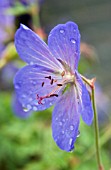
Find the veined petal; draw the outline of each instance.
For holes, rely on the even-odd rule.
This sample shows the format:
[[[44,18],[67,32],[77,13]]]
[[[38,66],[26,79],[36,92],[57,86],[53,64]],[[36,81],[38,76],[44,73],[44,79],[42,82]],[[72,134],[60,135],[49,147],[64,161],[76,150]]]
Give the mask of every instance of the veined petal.
[[[15,35],[15,44],[17,51],[19,55],[23,60],[31,65],[35,64],[39,65],[44,66],[47,68],[50,68],[54,70],[60,69],[60,65],[58,61],[53,56],[50,51],[48,47],[42,39],[30,29],[24,25],[22,23],[20,27],[17,31]]]
[[[24,111],[23,108],[16,95],[15,94],[13,95],[12,104],[13,110],[15,115],[20,118],[26,118],[30,116],[31,115],[31,111],[26,111],[28,110]]]
[[[45,98],[42,100],[42,104],[38,104],[38,103],[37,94],[38,96],[38,97],[45,96],[49,94],[54,90],[55,86],[57,86],[55,82],[52,84],[51,85],[51,80],[48,78],[45,77],[53,76],[53,79],[56,79],[60,77],[55,75],[54,76],[53,72],[50,71],[52,70],[48,70],[43,67],[42,67],[35,65],[29,65],[27,66],[26,66],[19,71],[17,73],[14,80],[14,84],[17,95],[19,100],[23,107],[28,109],[29,110],[33,110],[35,111],[40,110],[44,110],[52,105],[56,102],[57,98],[56,96],[51,97],[49,98]],[[56,93],[59,93],[59,89],[58,89]]]
[[[80,111],[83,121],[88,125],[90,125],[92,123],[93,119],[93,111],[90,97],[87,89],[80,76],[79,73],[76,72],[76,81],[77,79],[76,83],[80,99]]]
[[[79,120],[79,116],[78,112],[77,103],[75,96],[75,90],[73,86],[69,88],[69,90],[62,95],[57,102],[54,109],[52,117],[52,131],[53,137],[57,145],[63,150],[67,151],[67,152],[72,150],[74,147],[74,143],[76,140],[78,134]]]
[[[79,32],[78,27],[75,23],[71,22],[67,22],[66,24],[61,24],[57,26],[53,29],[52,30],[49,35],[48,39],[48,43],[49,47],[51,50],[53,54],[56,58],[61,60],[63,61],[70,66],[72,70],[73,70],[77,69],[78,63],[80,56],[80,36]]]

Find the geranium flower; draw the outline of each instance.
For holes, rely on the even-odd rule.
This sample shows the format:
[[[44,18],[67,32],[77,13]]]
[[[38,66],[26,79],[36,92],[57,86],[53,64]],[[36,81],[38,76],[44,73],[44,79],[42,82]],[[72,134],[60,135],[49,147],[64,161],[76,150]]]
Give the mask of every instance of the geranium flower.
[[[80,74],[77,72],[78,63],[80,56],[80,35],[78,27],[75,23],[71,22],[67,22],[66,24],[61,24],[56,26],[50,33],[48,39],[48,46],[31,30],[26,26],[21,24],[20,28],[17,31],[15,37],[15,44],[17,51],[20,56],[28,65],[19,70],[15,77],[14,82],[15,89],[19,100],[23,107],[27,108],[29,110],[37,111],[46,109],[53,105],[55,105],[53,112],[52,119],[52,134],[54,139],[56,143],[61,149],[66,151],[70,151],[74,148],[74,144],[78,135],[78,131],[80,120],[80,114],[84,122],[89,126],[92,122],[93,118],[93,114],[92,107],[89,94],[83,81]]]

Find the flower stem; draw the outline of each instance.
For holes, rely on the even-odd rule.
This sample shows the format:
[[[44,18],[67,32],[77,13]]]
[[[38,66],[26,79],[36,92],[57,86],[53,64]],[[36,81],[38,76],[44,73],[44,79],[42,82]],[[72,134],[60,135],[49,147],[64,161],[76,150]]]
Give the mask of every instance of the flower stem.
[[[102,165],[100,156],[99,141],[99,134],[98,121],[96,108],[95,99],[95,88],[94,83],[96,79],[94,78],[91,80],[88,79],[81,75],[81,77],[85,83],[89,85],[91,87],[92,93],[92,102],[94,114],[94,122],[95,134],[95,138],[96,152],[97,162],[98,166],[98,170],[104,170],[104,167]]]
[[[99,144],[99,134],[98,121],[96,108],[95,101],[95,87],[93,87],[92,90],[92,102],[94,114],[94,123],[95,133],[95,137],[96,151],[96,155],[97,159],[98,167],[99,170],[104,170],[104,169],[101,163],[100,153]]]

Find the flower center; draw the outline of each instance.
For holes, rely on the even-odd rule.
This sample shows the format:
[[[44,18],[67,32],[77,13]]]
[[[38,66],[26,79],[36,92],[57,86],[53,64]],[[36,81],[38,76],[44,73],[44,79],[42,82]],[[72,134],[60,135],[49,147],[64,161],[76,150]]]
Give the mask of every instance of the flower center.
[[[63,70],[64,69],[60,74],[60,75],[62,78],[61,80],[53,79],[49,74],[46,78],[45,76],[45,79],[49,79],[49,81],[50,85],[54,85],[55,83],[55,86],[53,90],[48,94],[44,96],[39,96],[39,94],[37,94],[38,105],[39,104],[43,104],[42,101],[43,99],[53,97],[55,96],[56,97],[60,96],[57,94],[60,89],[63,89],[64,92],[64,90],[68,83],[69,84],[75,84],[75,75],[73,74],[72,73],[68,65],[62,61],[60,60],[59,60],[63,66]],[[45,82],[42,82],[41,86],[43,87],[45,84]]]

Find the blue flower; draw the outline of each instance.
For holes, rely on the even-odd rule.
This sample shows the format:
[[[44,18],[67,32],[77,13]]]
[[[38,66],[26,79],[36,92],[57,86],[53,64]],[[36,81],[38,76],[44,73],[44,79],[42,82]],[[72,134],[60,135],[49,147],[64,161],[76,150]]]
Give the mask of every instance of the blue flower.
[[[18,53],[22,60],[29,64],[20,70],[19,70],[15,77],[14,82],[15,89],[19,100],[23,107],[27,108],[28,110],[32,110],[37,111],[46,109],[53,105],[55,105],[53,112],[52,119],[52,134],[54,139],[56,143],[61,149],[66,151],[70,151],[74,148],[74,144],[78,135],[78,131],[80,119],[80,114],[84,122],[88,125],[92,124],[93,116],[93,112],[89,94],[84,83],[83,82],[81,77],[77,70],[79,58],[80,58],[80,35],[78,27],[75,23],[71,22],[67,22],[66,24],[61,24],[56,26],[50,33],[48,39],[48,46],[31,30],[26,26],[21,24],[20,28],[17,31],[15,37],[15,45]]]

